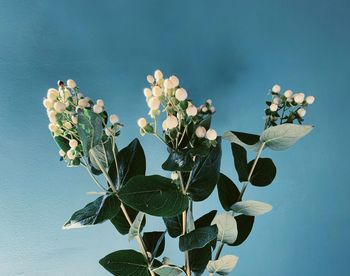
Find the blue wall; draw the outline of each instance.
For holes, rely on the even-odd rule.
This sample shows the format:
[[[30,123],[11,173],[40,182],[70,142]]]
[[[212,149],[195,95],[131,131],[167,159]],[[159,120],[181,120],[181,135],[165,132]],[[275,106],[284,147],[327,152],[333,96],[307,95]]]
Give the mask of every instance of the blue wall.
[[[350,221],[348,200],[350,191],[348,176],[349,136],[349,125],[348,121],[350,45],[350,2],[345,0],[330,0],[170,1],[160,0],[138,1],[38,1],[0,0],[0,7],[0,188],[0,275],[106,275],[96,260],[115,249],[130,247],[125,237],[118,236],[110,224],[80,230],[62,231],[61,226],[71,213],[93,199],[84,192],[97,190],[81,168],[67,169],[58,161],[57,150],[47,130],[47,118],[41,103],[47,89],[55,85],[57,79],[73,78],[78,81],[84,92],[92,97],[106,99],[108,111],[117,113],[126,126],[119,141],[120,147],[125,145],[138,134],[136,119],[147,114],[142,89],[146,85],[145,76],[159,67],[169,74],[176,74],[198,104],[208,98],[212,98],[217,109],[213,125],[220,133],[228,129],[259,133],[263,126],[263,110],[267,90],[275,83],[316,96],[316,102],[308,111],[306,122],[316,126],[314,132],[287,152],[264,152],[264,156],[271,156],[278,167],[278,175],[273,185],[265,189],[248,188],[247,198],[270,202],[275,209],[267,215],[257,218],[254,230],[248,241],[239,248],[225,248],[223,252],[237,254],[241,258],[233,275],[289,276],[300,275],[350,275],[348,263],[350,242],[349,233]],[[149,136],[141,139],[148,156],[148,173],[162,173],[159,162],[165,158],[165,149]],[[221,170],[236,180],[227,143]],[[204,212],[208,206],[217,207],[215,193],[207,204],[198,205],[197,214]],[[164,227],[159,219],[153,219],[159,231]],[[168,253],[177,246],[175,241],[169,242]],[[181,256],[172,258],[179,263]]]

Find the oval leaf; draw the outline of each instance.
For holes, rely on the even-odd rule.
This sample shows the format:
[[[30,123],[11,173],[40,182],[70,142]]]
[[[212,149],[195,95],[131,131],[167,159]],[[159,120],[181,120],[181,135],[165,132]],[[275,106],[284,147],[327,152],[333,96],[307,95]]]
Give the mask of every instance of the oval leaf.
[[[208,213],[204,215],[199,218],[194,222],[195,226],[195,228],[199,228],[203,227],[210,226],[217,212],[217,210],[213,210]]]
[[[201,275],[204,271],[209,261],[212,257],[212,253],[211,246],[212,245],[208,244],[202,248],[194,249],[189,251],[189,258],[190,266],[191,270],[196,274],[194,275]]]
[[[237,224],[235,219],[233,215],[232,216],[229,212],[225,212],[215,217],[212,223],[212,225],[216,224],[218,228],[218,232],[217,239],[222,242],[228,244],[232,244],[236,241],[238,234]]]
[[[209,273],[216,273],[220,275],[227,275],[233,270],[236,265],[238,261],[238,257],[233,255],[227,255],[225,256],[224,256],[215,261],[209,261],[208,265],[207,266]]]
[[[220,174],[219,180],[217,186],[219,199],[221,204],[223,208],[227,211],[231,210],[231,206],[238,201],[239,195],[240,197],[240,192],[234,183],[225,175],[221,173]]]
[[[234,163],[239,179],[240,182],[244,182],[247,181],[249,172],[248,170],[247,157],[247,153],[244,147],[241,146],[235,143],[231,143],[231,148],[234,159]]]
[[[180,236],[179,243],[179,249],[183,252],[194,249],[198,248],[202,248],[216,238],[218,233],[218,229],[216,225],[211,225],[213,226],[202,227],[204,228],[198,228],[187,234]]]
[[[276,175],[276,168],[273,162],[270,158],[259,158],[257,162],[251,177],[250,182],[252,185],[262,187],[271,184],[274,179]],[[248,165],[250,171],[253,165],[254,161],[254,160],[251,160]]]
[[[184,152],[172,150],[171,151],[167,160],[162,164],[162,168],[165,170],[170,171],[191,171],[194,164],[194,162],[190,153],[188,152]]]
[[[151,176],[136,176],[130,179],[119,191],[119,199],[135,209],[151,215],[165,217],[169,217],[178,215],[188,208],[189,198],[180,192],[176,184],[171,181],[173,180],[157,175]]]
[[[258,135],[245,133],[233,131],[228,131],[224,133],[223,138],[224,139],[248,149],[256,151],[258,150],[261,144],[261,143],[259,139],[260,138]]]
[[[143,236],[143,240],[147,249],[147,251],[151,253],[153,257],[158,257],[163,253],[165,246],[165,232],[153,231],[155,232],[145,232]]]
[[[293,145],[299,140],[313,130],[313,126],[307,125],[299,125],[287,123],[284,124],[268,128],[264,131],[260,137],[260,141],[264,143],[268,147],[274,150],[283,150],[287,149]]]
[[[236,241],[231,245],[233,246],[237,246],[243,243],[248,237],[253,227],[255,217],[254,216],[238,215],[240,216],[236,216],[235,219],[237,223],[238,235]]]
[[[163,220],[165,224],[169,234],[172,238],[175,238],[181,235],[182,233],[182,215],[180,215],[173,217],[169,217],[163,218]]]
[[[135,219],[130,227],[128,238],[129,241],[133,240],[132,239],[140,234],[140,230],[143,220],[145,216],[145,213],[141,212],[139,212]]]
[[[251,200],[246,200],[248,201],[243,201],[235,203],[231,208],[235,213],[239,213],[250,216],[255,216],[262,215],[272,210],[272,206],[269,204],[262,202]]]
[[[153,272],[160,276],[176,276],[184,274],[184,271],[178,267],[174,266],[167,265],[163,265],[155,269],[153,269]]]

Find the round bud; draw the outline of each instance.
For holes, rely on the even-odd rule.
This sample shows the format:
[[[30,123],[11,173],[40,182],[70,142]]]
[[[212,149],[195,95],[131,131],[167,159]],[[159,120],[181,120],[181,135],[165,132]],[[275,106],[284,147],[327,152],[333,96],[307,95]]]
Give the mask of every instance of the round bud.
[[[73,149],[75,149],[78,145],[78,141],[74,139],[73,139],[69,141],[69,146]]]
[[[72,128],[72,124],[69,122],[64,122],[63,126],[67,129],[68,129],[68,130]]]
[[[280,93],[281,89],[280,85],[276,84],[271,88],[273,89],[271,89],[273,93]]]
[[[54,103],[49,99],[44,99],[43,102],[44,107],[47,109],[51,109],[52,108]]]
[[[281,101],[280,97],[278,96],[274,96],[276,97],[273,97],[272,103],[277,104],[275,105],[279,105]]]
[[[139,119],[138,119],[137,123],[139,127],[143,129],[144,128],[147,126],[147,122],[145,118],[141,118]]]
[[[159,86],[155,86],[152,88],[152,92],[153,96],[158,97],[160,97],[161,96],[163,91],[162,90]]]
[[[76,116],[72,116],[71,119],[73,124],[77,124],[78,122],[78,118]]]
[[[71,79],[68,79],[67,82],[67,86],[72,89],[76,88],[76,86],[77,86],[75,81]]]
[[[159,99],[155,97],[151,97],[148,101],[148,106],[151,110],[155,110],[159,109],[160,105],[160,101]]]
[[[278,105],[274,103],[272,103],[269,108],[271,108],[269,109],[273,112],[277,111],[278,107]]]
[[[300,118],[304,117],[306,113],[306,110],[302,108],[301,108],[297,110],[297,113]]]
[[[71,149],[67,151],[67,157],[71,160],[72,160],[76,157],[75,156],[74,150]]]
[[[206,133],[206,137],[207,139],[212,141],[216,139],[217,137],[217,132],[213,129],[209,129]]]
[[[193,105],[189,106],[188,107],[186,110],[186,114],[189,116],[196,116],[197,114],[197,108]]]
[[[284,92],[284,96],[287,98],[288,98],[292,97],[293,93],[293,91],[291,90],[287,90]]]
[[[153,76],[152,75],[148,75],[147,78],[147,82],[151,84],[153,84],[155,80]]]
[[[206,129],[204,127],[200,126],[196,128],[195,133],[198,138],[204,138],[206,135]]]
[[[102,99],[98,99],[96,102],[97,105],[101,107],[104,107],[104,101]]]
[[[93,111],[98,114],[103,112],[103,108],[102,107],[98,105],[94,105],[93,107]]]
[[[204,105],[201,109],[201,111],[205,113],[208,112],[208,108],[205,106]]]
[[[163,73],[158,69],[157,69],[154,74],[155,79],[158,81],[162,79],[163,79]]]
[[[84,99],[80,99],[78,102],[78,106],[82,108],[88,107],[89,106],[89,102],[88,98],[82,98]]]
[[[177,173],[176,172],[172,172],[171,175],[171,179],[173,180],[177,180],[179,177]]]
[[[305,98],[307,99],[306,100],[307,104],[311,105],[311,103],[312,105],[315,100],[315,97],[313,96],[309,96]]]
[[[144,88],[143,92],[145,97],[148,98],[150,98],[152,95],[152,91],[148,88]]]
[[[178,125],[178,121],[177,117],[173,116],[174,115],[169,115],[166,119],[166,125],[168,129],[172,129],[177,127]]]
[[[207,99],[206,103],[209,103],[207,104],[212,105],[212,100],[211,99]]]
[[[50,123],[48,126],[49,130],[52,132],[56,132],[58,129],[57,125],[53,123]]]
[[[215,107],[211,106],[213,107],[210,107],[210,109],[211,113],[215,113],[216,110]]]
[[[176,90],[175,95],[176,99],[180,101],[182,101],[186,100],[188,95],[186,90],[182,88],[180,88]]]
[[[58,86],[60,87],[64,86],[64,82],[62,80],[58,80],[57,83]]]
[[[66,108],[65,104],[64,104],[60,102],[55,102],[54,107],[54,109],[58,112],[64,112]]]
[[[304,101],[304,97],[305,97],[303,93],[299,93],[295,94],[293,98],[294,98],[295,103],[300,104]]]
[[[47,98],[51,100],[52,101],[56,100],[59,94],[60,93],[56,90],[58,89],[51,88],[49,90],[48,88],[47,97]]]
[[[56,118],[56,112],[54,111],[50,111],[48,114],[49,121],[52,123],[55,123],[57,119]]]
[[[165,89],[171,89],[175,87],[173,83],[170,79],[166,79],[164,80],[164,84],[163,84]]]
[[[119,122],[119,117],[115,114],[111,114],[113,115],[110,115],[109,119],[111,123],[111,124],[115,124]]]
[[[60,151],[59,149],[59,155],[62,157],[64,157],[66,153],[61,149]]]
[[[179,84],[179,79],[175,76],[173,75],[169,77],[169,79],[173,84],[173,86],[174,88],[178,86]]]

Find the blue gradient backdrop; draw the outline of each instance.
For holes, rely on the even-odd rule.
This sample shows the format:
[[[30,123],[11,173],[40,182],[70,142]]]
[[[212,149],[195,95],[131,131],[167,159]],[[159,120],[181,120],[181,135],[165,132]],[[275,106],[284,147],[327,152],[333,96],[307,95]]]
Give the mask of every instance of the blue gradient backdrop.
[[[275,209],[266,216],[257,218],[254,230],[248,241],[238,248],[225,248],[224,253],[231,253],[241,256],[234,275],[288,276],[301,275],[349,275],[350,218],[348,201],[350,192],[348,167],[349,145],[349,126],[348,121],[350,45],[350,2],[345,0],[332,0],[168,1],[153,0],[145,1],[8,1],[0,0],[0,180],[0,275],[107,275],[97,262],[99,258],[119,248],[126,248],[130,246],[125,237],[118,236],[110,223],[80,230],[62,231],[61,226],[74,211],[94,199],[85,192],[97,190],[82,168],[67,169],[58,160],[57,149],[48,132],[46,114],[42,107],[42,98],[58,79],[72,78],[78,81],[83,91],[92,97],[106,99],[108,111],[117,113],[126,126],[118,143],[124,147],[134,136],[139,136],[136,119],[147,114],[142,89],[146,85],[145,76],[159,67],[167,74],[176,74],[197,104],[211,97],[218,109],[212,125],[220,132],[230,129],[252,132],[260,132],[263,125],[262,115],[267,91],[276,81],[284,87],[315,95],[316,101],[307,114],[306,121],[316,126],[314,132],[287,152],[264,152],[264,156],[272,156],[279,169],[274,184],[265,189],[248,188],[247,198],[270,202]],[[166,154],[165,149],[149,136],[141,139],[147,154],[148,173],[163,173],[159,167]],[[225,144],[222,171],[235,179],[229,145]],[[196,215],[218,206],[215,192],[208,202],[197,206]],[[169,240],[167,252],[172,256],[177,242]],[[161,231],[164,227],[159,219],[149,219]],[[178,263],[182,257],[172,257]]]

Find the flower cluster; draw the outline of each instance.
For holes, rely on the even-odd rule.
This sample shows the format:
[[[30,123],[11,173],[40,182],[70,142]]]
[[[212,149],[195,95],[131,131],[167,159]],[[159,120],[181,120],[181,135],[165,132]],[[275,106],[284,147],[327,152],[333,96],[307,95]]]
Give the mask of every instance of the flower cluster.
[[[47,111],[49,122],[48,127],[60,148],[59,153],[62,159],[66,160],[69,166],[80,165],[80,158],[84,156],[82,148],[82,142],[78,130],[78,114],[85,109],[89,110],[102,117],[104,124],[104,135],[107,137],[119,135],[120,126],[118,116],[114,114],[109,117],[109,120],[112,126],[107,126],[108,121],[108,117],[107,113],[104,109],[104,100],[98,99],[95,104],[89,97],[85,97],[79,90],[74,80],[69,79],[65,84],[62,80],[58,81],[58,88],[50,88],[47,93],[47,97],[43,99],[43,104]]]
[[[185,88],[180,85],[179,79],[175,76],[171,76],[168,78],[163,78],[163,74],[160,70],[156,70],[154,75],[148,75],[147,80],[150,86],[149,88],[145,88],[143,92],[149,109],[148,115],[151,117],[151,121],[148,121],[144,118],[140,118],[137,123],[140,128],[141,136],[147,133],[155,135],[160,138],[170,147],[174,149],[188,148],[192,148],[196,145],[200,144],[204,144],[209,147],[216,144],[217,133],[214,129],[210,129],[210,117],[215,112],[215,108],[212,103],[212,100],[209,99],[203,104],[198,107],[193,104],[192,100],[188,98],[188,94]],[[157,119],[162,113],[166,113],[161,125],[164,135],[164,139],[157,134]]]
[[[294,94],[293,91],[288,89],[282,95],[280,85],[276,84],[272,88],[270,92],[272,99],[271,101],[267,101],[266,103],[268,107],[265,110],[266,119],[265,128],[279,124],[288,123],[294,123],[295,119],[300,125],[304,121],[304,117],[306,114],[306,107],[314,103],[315,97],[313,96],[308,96],[306,97],[304,93],[299,92]]]

